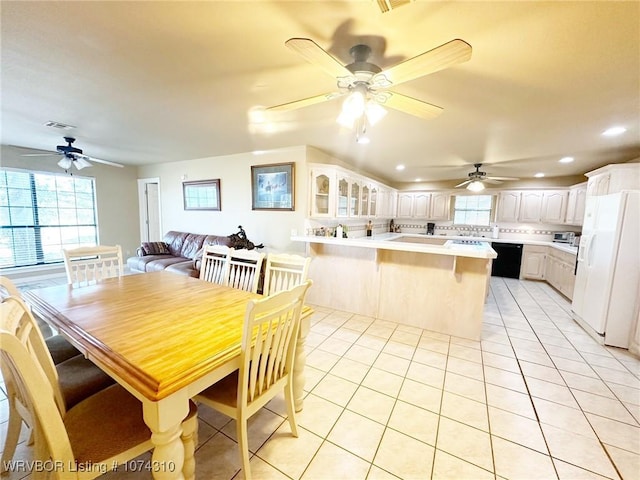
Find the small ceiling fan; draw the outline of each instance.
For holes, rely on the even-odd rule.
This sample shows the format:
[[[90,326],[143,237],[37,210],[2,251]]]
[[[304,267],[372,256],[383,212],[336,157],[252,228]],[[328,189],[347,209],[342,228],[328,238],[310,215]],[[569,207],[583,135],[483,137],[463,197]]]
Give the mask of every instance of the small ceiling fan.
[[[21,156],[40,156],[63,155],[58,164],[60,167],[66,170],[70,169],[72,165],[78,170],[93,166],[90,162],[94,162],[117,167],[125,167],[121,164],[88,156],[83,154],[83,150],[72,146],[76,139],[72,137],[64,137],[64,139],[67,143],[67,145],[58,145],[56,148],[56,152],[31,154],[24,154]]]
[[[457,188],[467,185],[467,189],[474,191],[480,191],[484,189],[484,183],[495,184],[499,184],[506,180],[519,180],[519,178],[511,177],[503,177],[489,176],[484,172],[479,170],[482,165],[481,163],[475,163],[474,165],[475,171],[468,173],[468,179],[454,187]]]
[[[371,124],[380,119],[386,112],[383,107],[389,107],[425,119],[433,118],[441,113],[442,108],[387,89],[391,87],[439,71],[470,59],[472,50],[471,46],[463,40],[456,39],[393,66],[385,70],[368,61],[371,54],[371,48],[363,44],[354,45],[349,51],[354,61],[346,66],[341,63],[312,40],[307,38],[290,38],[285,45],[336,79],[338,91],[319,95],[267,108],[266,110],[278,112],[289,111],[338,98],[348,94],[343,106],[343,110],[338,122],[344,125],[354,127],[354,121],[359,118],[367,120]]]

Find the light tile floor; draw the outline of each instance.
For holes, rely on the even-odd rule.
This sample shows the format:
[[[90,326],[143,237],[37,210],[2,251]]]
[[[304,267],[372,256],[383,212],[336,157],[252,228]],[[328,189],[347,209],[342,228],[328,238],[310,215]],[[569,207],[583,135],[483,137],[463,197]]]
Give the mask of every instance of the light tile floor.
[[[482,340],[477,342],[343,312],[316,307],[307,341],[306,393],[304,409],[298,416],[299,438],[291,437],[282,399],[278,397],[249,421],[252,472],[255,479],[579,479],[617,478],[640,479],[640,361],[624,350],[599,346],[570,318],[570,303],[545,283],[493,278],[486,308]],[[243,479],[238,460],[234,421],[201,406],[197,469],[198,479]],[[105,475],[110,479],[138,478],[142,475],[119,471]],[[0,412],[1,432],[6,431],[6,397],[2,397]],[[30,453],[23,440],[16,456],[27,459]],[[7,478],[21,478],[15,471]]]

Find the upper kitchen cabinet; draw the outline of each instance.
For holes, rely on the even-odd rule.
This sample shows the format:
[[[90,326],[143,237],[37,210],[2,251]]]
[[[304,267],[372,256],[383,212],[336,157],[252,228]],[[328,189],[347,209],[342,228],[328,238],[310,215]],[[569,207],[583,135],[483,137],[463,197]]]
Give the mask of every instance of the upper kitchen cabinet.
[[[521,202],[519,216],[519,221],[522,222],[536,223],[541,221],[541,217],[543,200],[543,192],[539,191],[523,191],[521,197]]]
[[[565,221],[565,217],[567,205],[568,194],[568,190],[550,190],[550,191],[543,191],[542,208],[540,220],[542,223],[557,224],[563,224]]]
[[[437,192],[398,192],[397,209],[397,216],[400,218],[414,218],[428,220],[448,220],[450,215],[450,200],[451,196],[449,193]]]
[[[361,212],[361,216],[369,216],[370,189],[369,185],[365,183],[362,185],[361,192],[361,206],[360,210]]]
[[[451,195],[448,193],[435,193],[431,193],[430,210],[429,220],[449,220],[450,216],[450,203]]]
[[[520,206],[521,200],[521,191],[500,191],[498,197],[497,213],[496,220],[499,222],[503,222],[514,223],[519,221]]]
[[[587,187],[587,196],[607,195],[607,194],[620,192],[622,190],[636,190],[640,189],[640,163],[626,163],[622,164],[611,164],[593,171],[585,174],[588,178]]]
[[[336,209],[335,205],[336,197],[336,174],[335,169],[319,167],[315,167],[311,169],[310,202],[310,217],[331,217],[335,216]]]
[[[569,192],[566,212],[565,223],[569,225],[582,225],[584,216],[587,191],[587,183],[586,182],[574,186],[570,188]]]
[[[561,224],[565,223],[565,217],[567,206],[568,194],[568,190],[555,190],[511,191],[505,190],[498,193],[496,222],[519,223],[538,223]]]

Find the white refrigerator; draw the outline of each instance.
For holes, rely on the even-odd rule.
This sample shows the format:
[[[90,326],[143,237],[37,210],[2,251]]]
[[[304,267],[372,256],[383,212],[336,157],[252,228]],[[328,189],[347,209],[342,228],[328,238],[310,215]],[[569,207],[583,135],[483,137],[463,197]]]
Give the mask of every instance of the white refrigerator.
[[[575,287],[572,305],[573,318],[589,333],[601,343],[618,347],[627,348],[638,317],[640,290],[640,191],[625,191],[618,193],[587,198],[583,228],[578,253]]]

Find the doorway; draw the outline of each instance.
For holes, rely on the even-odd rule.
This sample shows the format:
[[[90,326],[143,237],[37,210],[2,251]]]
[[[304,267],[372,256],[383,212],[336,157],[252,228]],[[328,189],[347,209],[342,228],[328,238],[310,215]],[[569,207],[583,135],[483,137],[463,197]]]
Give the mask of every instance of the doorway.
[[[162,241],[162,235],[160,197],[160,178],[148,178],[146,179],[138,179],[139,200],[140,212],[140,224],[141,242]]]

